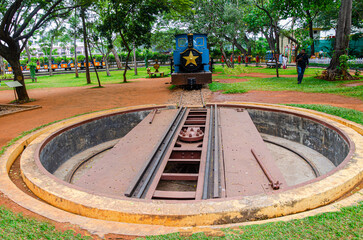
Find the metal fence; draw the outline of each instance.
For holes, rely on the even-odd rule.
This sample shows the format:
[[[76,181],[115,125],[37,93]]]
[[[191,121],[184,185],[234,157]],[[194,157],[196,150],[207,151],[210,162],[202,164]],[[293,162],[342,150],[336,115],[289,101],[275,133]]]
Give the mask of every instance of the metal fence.
[[[331,58],[323,58],[319,59],[309,59],[309,63],[324,64],[330,64]],[[363,64],[363,58],[358,58],[356,59],[348,60],[350,63],[355,64]]]

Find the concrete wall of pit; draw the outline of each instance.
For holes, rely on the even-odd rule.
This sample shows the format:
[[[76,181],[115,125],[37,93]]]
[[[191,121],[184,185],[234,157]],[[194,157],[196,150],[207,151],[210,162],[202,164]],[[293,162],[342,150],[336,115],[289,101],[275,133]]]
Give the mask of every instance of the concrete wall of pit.
[[[130,131],[148,115],[151,110],[146,110],[142,111],[123,113],[104,117],[84,122],[58,132],[51,136],[42,147],[39,158],[42,164],[46,170],[52,173],[62,164],[75,155],[99,144],[125,136]],[[259,132],[268,134],[297,142],[311,148],[327,157],[337,167],[345,158],[349,151],[349,144],[341,134],[325,125],[312,119],[287,113],[257,109],[247,109],[250,115]]]
[[[349,152],[349,145],[344,136],[333,129],[321,123],[315,121],[309,118],[281,112],[268,111],[256,109],[247,109],[253,121],[259,132],[279,137],[302,144],[320,153],[326,157],[336,166],[343,162]]]
[[[149,114],[152,110],[146,110],[144,111],[130,112],[99,118],[95,120],[87,121],[76,125],[68,129],[64,129],[53,135],[42,147],[40,154],[40,161],[44,167],[48,172],[53,173],[60,166],[69,159],[75,155],[86,150],[102,143],[123,137],[129,132]]]

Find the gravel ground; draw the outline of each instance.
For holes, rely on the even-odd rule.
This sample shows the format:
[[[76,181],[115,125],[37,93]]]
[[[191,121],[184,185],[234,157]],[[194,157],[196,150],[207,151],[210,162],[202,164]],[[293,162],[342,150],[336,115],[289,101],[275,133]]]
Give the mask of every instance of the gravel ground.
[[[15,112],[22,110],[23,110],[23,108],[11,107],[0,106],[0,116],[3,115],[10,113]]]
[[[172,90],[172,96],[168,101],[168,103],[175,104],[179,104],[181,97],[181,93],[183,96],[181,105],[202,105],[201,94],[202,91],[204,102],[207,102],[207,100],[211,94],[211,92],[206,85],[200,90],[185,90],[181,88],[176,88]]]

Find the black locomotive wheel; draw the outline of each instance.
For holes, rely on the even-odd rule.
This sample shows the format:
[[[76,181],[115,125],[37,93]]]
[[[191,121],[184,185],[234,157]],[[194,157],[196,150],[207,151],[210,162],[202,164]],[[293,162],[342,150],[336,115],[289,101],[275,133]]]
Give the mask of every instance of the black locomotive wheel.
[[[181,67],[184,72],[196,72],[201,70],[202,66],[202,57],[200,53],[194,49],[188,49],[188,50],[182,53],[180,57],[181,59]]]

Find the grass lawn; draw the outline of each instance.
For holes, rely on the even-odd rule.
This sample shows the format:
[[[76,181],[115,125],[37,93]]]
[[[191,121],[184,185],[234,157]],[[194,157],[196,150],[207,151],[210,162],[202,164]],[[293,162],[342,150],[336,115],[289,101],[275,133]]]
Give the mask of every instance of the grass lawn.
[[[355,206],[342,208],[340,212],[325,213],[302,219],[283,222],[282,221],[257,225],[244,226],[237,228],[230,228],[224,229],[225,237],[206,237],[204,233],[198,233],[186,238],[179,235],[179,233],[157,236],[145,237],[149,240],[173,239],[358,239],[363,239],[363,201],[357,206]]]
[[[66,74],[61,74],[50,76],[37,76],[37,83],[32,82],[30,78],[25,80],[27,90],[28,89],[43,88],[73,87],[84,86],[98,86],[97,78],[95,73],[92,71],[90,72],[92,84],[86,84],[86,73],[79,73],[80,78],[76,78],[74,73]],[[115,84],[123,82],[123,70],[119,70],[117,71],[111,71],[111,76],[109,77],[107,76],[105,71],[101,72],[98,72],[100,78],[101,84],[110,84],[115,83]],[[134,75],[134,70],[127,70],[127,79],[128,81],[133,79],[149,77],[147,73],[146,68],[142,67],[143,68],[138,68],[138,75]],[[159,71],[165,73],[165,75],[170,72],[170,67],[160,67]],[[7,87],[3,82],[0,87],[0,91],[12,89]]]
[[[277,77],[268,78],[246,77],[241,77],[225,74],[223,68],[220,66],[216,66],[216,72],[222,72],[212,79],[240,78],[249,79],[247,82],[227,83],[212,82],[209,86],[212,91],[223,91],[223,93],[243,93],[251,90],[274,91],[296,91],[316,93],[329,93],[358,98],[363,100],[363,85],[360,86],[348,87],[342,85],[349,82],[346,81],[337,81],[331,82],[314,78],[316,69],[307,68],[302,84],[297,85],[297,77],[283,77],[283,75],[287,75],[296,74],[296,70],[293,66],[285,70],[281,69],[280,72],[282,77],[276,78]],[[248,67],[248,71],[253,72],[269,74],[275,74],[275,69],[270,69],[255,67]],[[361,76],[361,80],[363,80],[363,76]]]
[[[314,104],[287,104],[285,105],[291,106],[309,109],[326,113],[332,115],[340,116],[340,117],[357,123],[363,125],[363,112],[351,109],[344,108],[326,105]]]
[[[51,224],[33,219],[27,218],[20,214],[15,214],[8,210],[3,207],[0,207],[0,239],[4,240],[25,239],[78,239],[92,239],[86,236],[82,237],[80,234],[76,235],[73,230],[69,230],[62,232],[55,230],[55,227]]]

